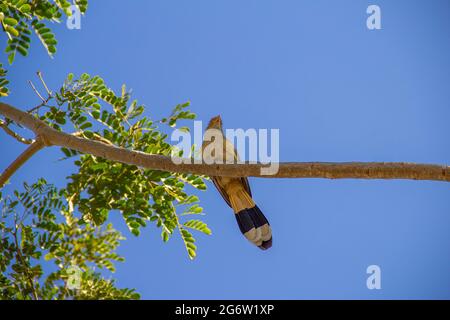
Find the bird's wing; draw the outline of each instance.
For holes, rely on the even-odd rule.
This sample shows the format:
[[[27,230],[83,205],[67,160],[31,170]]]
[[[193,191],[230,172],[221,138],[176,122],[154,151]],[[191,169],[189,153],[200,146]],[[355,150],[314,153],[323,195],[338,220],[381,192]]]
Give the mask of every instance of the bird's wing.
[[[220,177],[211,177],[214,184],[217,189],[222,196],[226,203],[231,207],[231,205],[229,197],[227,193],[220,182],[222,178]],[[236,149],[232,143],[227,139],[224,136],[224,154],[231,153],[235,163],[239,160],[239,157]],[[247,177],[241,177],[240,180],[244,188],[250,196],[251,197],[252,195],[248,179]]]
[[[241,180],[244,186],[244,188],[250,196],[251,198],[252,196],[252,195],[248,179],[247,177],[242,177]]]
[[[235,163],[237,163],[239,159],[239,156],[236,149],[232,143],[229,140],[225,139],[227,148],[232,148],[233,152],[233,155]],[[242,177],[241,179],[242,185],[243,183],[244,188],[250,196],[251,197],[252,195],[248,179],[247,177]]]
[[[231,207],[231,205],[230,200],[228,195],[220,183],[220,181],[221,177],[211,177],[212,180],[216,188],[219,192],[227,204]],[[251,197],[252,196],[250,186],[247,177],[240,178],[244,188],[250,196]]]
[[[212,180],[217,190],[218,190],[222,197],[229,206],[231,207],[231,203],[229,198],[226,192],[223,188],[219,181],[220,181],[221,178],[219,177],[211,177]]]

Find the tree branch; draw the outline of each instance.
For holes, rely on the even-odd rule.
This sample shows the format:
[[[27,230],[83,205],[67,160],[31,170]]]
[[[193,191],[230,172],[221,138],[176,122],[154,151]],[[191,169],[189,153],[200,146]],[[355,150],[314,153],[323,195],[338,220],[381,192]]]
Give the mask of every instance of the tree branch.
[[[9,128],[7,123],[2,120],[0,120],[0,126],[6,133],[14,138],[18,141],[25,144],[30,144],[34,142],[34,140],[32,139],[27,139],[21,136]]]
[[[10,164],[0,176],[0,187],[1,189],[4,185],[13,174],[30,158],[38,151],[44,147],[45,145],[42,140],[39,136],[34,142]]]
[[[420,164],[399,162],[357,162],[335,163],[320,162],[286,163],[279,163],[279,171],[273,175],[263,175],[260,170],[269,166],[261,164],[215,164],[211,165],[205,164],[190,164],[185,163],[177,164],[169,157],[158,155],[147,154],[139,151],[132,151],[92,140],[80,138],[73,135],[57,131],[33,116],[4,103],[0,103],[0,114],[30,129],[38,136],[43,138],[46,145],[54,145],[68,148],[107,159],[150,169],[182,173],[190,173],[209,176],[225,176],[240,177],[247,176],[271,178],[320,178],[339,179],[343,178],[366,179],[404,179],[446,181],[450,183],[450,167],[446,165]]]

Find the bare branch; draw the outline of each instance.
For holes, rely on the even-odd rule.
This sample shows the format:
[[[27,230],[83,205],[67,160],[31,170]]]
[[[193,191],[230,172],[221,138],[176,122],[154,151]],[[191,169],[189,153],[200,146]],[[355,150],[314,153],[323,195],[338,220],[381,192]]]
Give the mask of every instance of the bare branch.
[[[0,126],[6,133],[14,138],[18,141],[25,144],[30,144],[34,142],[34,140],[32,139],[27,139],[21,136],[9,128],[7,124],[2,120],[0,118]]]
[[[35,142],[34,142],[21,154],[10,164],[0,176],[0,187],[1,189],[4,185],[13,174],[29,159],[38,151],[46,145],[42,142],[44,141],[38,137]]]
[[[43,122],[28,114],[4,103],[0,103],[0,113],[33,131],[36,135],[45,139],[45,145],[55,145],[76,150],[83,153],[90,154],[107,159],[150,169],[182,173],[190,173],[209,176],[223,176],[242,177],[247,176],[271,178],[319,178],[340,179],[344,178],[363,179],[404,179],[446,181],[450,183],[450,167],[446,165],[421,164],[398,162],[357,162],[337,163],[315,162],[291,163],[279,163],[279,171],[273,175],[263,175],[260,170],[268,166],[261,164],[216,164],[210,165],[202,163],[196,164],[175,162],[170,157],[148,154],[138,151],[132,151],[92,140],[82,138],[55,130]],[[189,161],[191,159],[183,159]]]
[[[52,94],[52,93],[47,86],[44,80],[43,79],[42,74],[39,70],[37,73],[37,77],[38,76],[46,91],[49,96],[53,95]]]
[[[33,112],[40,109],[41,107],[46,106],[48,102],[53,98],[52,93],[47,86],[44,80],[43,79],[42,74],[39,70],[37,73],[37,74],[47,93],[47,97],[45,100],[43,97],[34,85],[30,79],[29,82],[29,83],[33,90],[41,100],[41,103],[35,107],[34,107],[27,111],[29,113]]]
[[[47,104],[53,96],[49,95],[46,99],[43,99],[42,96],[39,95],[42,100],[42,102],[38,105],[32,108],[27,111],[29,113],[31,113],[40,109],[41,107],[46,106],[48,107]]]
[[[42,101],[43,102],[45,102],[45,100],[37,89],[34,85],[30,79],[29,81],[28,81],[33,90],[36,94]]]

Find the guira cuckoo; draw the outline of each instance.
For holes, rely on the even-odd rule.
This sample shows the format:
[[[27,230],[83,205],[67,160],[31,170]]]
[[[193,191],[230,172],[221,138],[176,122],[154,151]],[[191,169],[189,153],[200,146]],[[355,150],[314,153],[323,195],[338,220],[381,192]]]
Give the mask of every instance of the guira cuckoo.
[[[209,178],[211,178],[215,186],[225,201],[233,210],[240,230],[247,239],[255,245],[264,250],[269,249],[272,245],[272,234],[270,224],[264,215],[252,199],[252,194],[247,177],[228,177],[214,176]],[[235,163],[239,158],[233,143],[226,139],[223,133],[221,116],[216,116],[210,120],[206,130],[202,146],[202,153],[203,159],[207,164],[218,163]]]

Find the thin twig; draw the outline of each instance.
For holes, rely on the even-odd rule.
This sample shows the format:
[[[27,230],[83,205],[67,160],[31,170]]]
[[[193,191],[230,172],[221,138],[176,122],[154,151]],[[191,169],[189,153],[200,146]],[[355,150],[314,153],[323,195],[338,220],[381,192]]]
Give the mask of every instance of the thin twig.
[[[38,105],[32,108],[27,111],[29,113],[31,113],[35,111],[40,109],[41,107],[46,106],[47,106],[47,104],[50,100],[51,99],[54,97],[50,95],[45,99],[44,99],[40,96],[42,100],[42,102]]]
[[[45,100],[43,97],[39,92],[34,85],[31,80],[29,80],[29,84],[30,84],[33,90],[41,100],[42,102],[38,105],[32,108],[27,111],[29,113],[31,113],[35,111],[40,109],[42,107],[47,105],[47,104],[53,97],[52,93],[47,86],[44,80],[43,79],[42,74],[39,70],[37,73],[37,74],[47,93],[47,97]]]
[[[45,100],[37,89],[34,85],[31,80],[28,80],[29,83],[33,90],[36,94],[42,101],[43,102],[45,102]]]
[[[18,141],[25,144],[30,144],[34,142],[34,140],[32,139],[27,139],[21,136],[9,128],[5,121],[4,121],[0,119],[0,126],[6,133],[14,138]]]
[[[50,97],[52,94],[52,93],[47,86],[44,80],[43,79],[42,74],[39,70],[37,73],[37,74],[46,91],[47,91],[47,93]]]
[[[47,99],[38,105],[32,108],[27,111],[29,113],[31,113],[35,111],[40,109],[42,107],[47,106],[48,101],[53,97],[49,96]]]
[[[105,138],[101,136],[94,132],[93,135],[92,139],[95,140],[100,141],[109,145],[114,146],[114,144],[112,142]],[[85,138],[84,136],[84,132],[82,131],[78,131],[71,134],[75,136],[77,137],[80,137]]]

